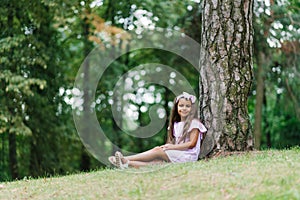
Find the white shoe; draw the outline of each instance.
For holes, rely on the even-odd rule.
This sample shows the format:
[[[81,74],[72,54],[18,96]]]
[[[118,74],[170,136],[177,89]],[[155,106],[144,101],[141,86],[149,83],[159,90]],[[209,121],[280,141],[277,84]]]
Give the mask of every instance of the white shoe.
[[[115,156],[110,156],[108,159],[110,163],[116,167],[119,167],[117,165]]]
[[[117,167],[121,169],[124,169],[128,168],[129,161],[128,159],[126,163],[124,163],[122,162],[122,158],[124,158],[124,157],[121,152],[117,151],[115,154],[116,164]]]

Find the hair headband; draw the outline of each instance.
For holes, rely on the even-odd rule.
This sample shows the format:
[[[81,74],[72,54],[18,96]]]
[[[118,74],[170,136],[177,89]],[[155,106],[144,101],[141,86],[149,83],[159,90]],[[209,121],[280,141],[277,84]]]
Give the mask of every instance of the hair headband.
[[[195,103],[196,99],[197,98],[193,95],[189,94],[185,92],[182,93],[182,94],[176,97],[176,104],[178,102],[180,98],[185,98],[189,100],[193,103]]]

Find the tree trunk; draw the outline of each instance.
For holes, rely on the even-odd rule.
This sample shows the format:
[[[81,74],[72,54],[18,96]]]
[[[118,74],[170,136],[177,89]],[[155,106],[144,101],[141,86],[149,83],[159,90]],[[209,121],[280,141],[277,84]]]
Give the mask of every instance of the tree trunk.
[[[274,12],[272,8],[270,11],[270,17],[266,19],[263,23],[264,27],[263,34],[263,39],[259,38],[262,36],[258,35],[257,34],[257,39],[255,42],[256,46],[257,45],[255,49],[257,53],[256,57],[258,69],[257,70],[256,79],[257,83],[256,90],[256,99],[255,112],[254,135],[254,145],[255,149],[259,150],[260,149],[263,129],[262,128],[263,121],[262,116],[263,107],[265,106],[266,109],[266,100],[264,88],[265,71],[269,65],[269,59],[266,59],[269,57],[268,46],[267,42],[265,40],[270,34],[270,28],[272,24],[274,21]],[[270,132],[266,129],[265,128],[266,134],[267,144],[268,148],[271,143],[270,140]],[[274,4],[274,0],[270,0],[271,8],[270,6],[271,9]],[[267,126],[267,120],[269,119],[265,119],[266,124]]]
[[[9,165],[12,178],[13,179],[17,179],[19,176],[18,172],[17,157],[17,150],[16,139],[16,135],[13,131],[12,133],[7,133],[9,134],[8,138],[9,142]],[[14,4],[10,3],[6,6],[8,6],[8,10],[7,23],[8,27],[13,27],[14,11],[13,5]],[[9,100],[8,102],[8,107],[10,111],[11,116],[13,116],[14,115],[13,106]],[[12,48],[10,53],[12,54],[9,56],[13,63],[13,59],[12,57],[14,49]],[[15,36],[14,35],[13,30],[11,30],[8,35],[11,37]],[[10,122],[10,126],[12,125]]]
[[[16,137],[15,133],[9,133],[9,162],[10,170],[12,178],[12,179],[16,179],[19,178],[18,168],[17,164],[17,160],[16,143]]]
[[[255,149],[259,150],[261,145],[262,129],[262,111],[263,107],[264,91],[264,72],[262,64],[265,59],[265,56],[263,52],[260,52],[259,57],[258,55],[257,66],[258,68],[256,78],[257,76],[256,97],[255,114],[254,133],[254,145]]]
[[[84,137],[84,141],[88,141],[88,142],[84,144],[87,145],[91,146],[92,145],[88,143],[91,141],[90,135],[90,116],[91,94],[89,80],[90,82],[90,64],[88,59],[83,63],[84,67],[83,72],[84,72],[83,93],[83,110],[84,118],[87,123],[85,123],[83,128],[85,133]],[[89,30],[90,28],[88,16],[90,15],[91,11],[89,5],[89,3],[87,3],[84,10],[84,14],[86,14],[86,15],[82,22],[82,26],[84,45],[83,49],[84,57],[88,56],[88,55],[92,49],[90,43],[89,38],[90,34]],[[86,150],[89,146],[85,146],[86,148],[83,147],[81,153],[81,157],[80,170],[85,171],[89,171],[91,162],[90,157]]]
[[[80,170],[83,171],[89,171],[90,169],[91,164],[91,160],[89,155],[85,147],[85,146],[82,145],[81,156]]]
[[[265,125],[265,129],[266,139],[267,147],[270,148],[272,147],[271,135],[269,125],[270,127],[268,118],[265,117],[264,120]],[[263,99],[263,105],[265,109],[264,110],[264,116],[268,116],[267,111],[267,109],[266,109],[268,105],[267,104],[266,94],[264,90]]]
[[[40,165],[42,161],[41,158],[42,155],[39,152],[38,148],[38,144],[40,144],[37,140],[37,133],[35,137],[35,135],[32,136],[30,144],[30,158],[29,165],[30,175],[34,177],[38,177],[42,172],[41,166]]]
[[[214,149],[218,151],[238,151],[251,150],[253,146],[252,129],[249,118],[247,104],[247,100],[251,85],[252,79],[252,47],[253,41],[252,18],[252,0],[246,0],[212,1],[204,0],[203,5],[202,26],[200,64],[200,78],[199,82],[200,98],[200,116],[208,129],[206,138],[213,137],[215,144]]]

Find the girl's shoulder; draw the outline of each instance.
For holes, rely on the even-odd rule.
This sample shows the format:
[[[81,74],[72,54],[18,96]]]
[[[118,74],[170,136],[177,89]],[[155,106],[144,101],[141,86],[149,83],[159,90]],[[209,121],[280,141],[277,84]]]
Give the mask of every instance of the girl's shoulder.
[[[198,129],[199,129],[199,131],[203,133],[207,131],[207,129],[202,123],[199,119],[195,118],[193,119],[192,120],[190,126],[189,130],[190,128],[190,130],[195,128]]]
[[[194,118],[193,117],[192,122],[198,122],[196,123],[200,122],[201,123],[200,119],[196,118]]]
[[[193,120],[192,118],[191,124],[201,124],[203,123],[199,120],[201,119],[195,118]]]

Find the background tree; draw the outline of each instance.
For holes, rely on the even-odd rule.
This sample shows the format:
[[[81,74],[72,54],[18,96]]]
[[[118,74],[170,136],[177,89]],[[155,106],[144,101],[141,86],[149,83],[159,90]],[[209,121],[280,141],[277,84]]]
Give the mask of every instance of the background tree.
[[[1,7],[2,12],[1,23],[1,27],[3,27],[1,35],[1,72],[0,76],[1,86],[0,90],[1,98],[1,121],[2,127],[0,133],[4,135],[2,140],[5,140],[5,135],[8,135],[9,157],[9,162],[10,174],[13,179],[18,178],[20,174],[18,167],[17,142],[16,135],[28,135],[32,134],[32,130],[25,124],[28,120],[26,99],[35,94],[32,87],[37,86],[38,90],[43,90],[46,84],[44,80],[30,73],[30,69],[36,66],[43,68],[45,65],[43,57],[36,58],[35,56],[32,56],[30,60],[26,59],[29,56],[34,55],[34,53],[38,44],[31,35],[33,28],[27,15],[29,13],[22,13],[18,11],[24,6],[20,3],[16,4],[12,1],[4,1],[5,9]]]
[[[296,96],[299,96],[294,87],[297,82],[295,77],[299,77],[299,66],[297,57],[299,46],[299,34],[297,31],[299,28],[299,23],[296,22],[299,17],[299,3],[294,1],[280,2],[270,1],[270,3],[260,2],[256,2],[255,9],[254,25],[255,31],[255,49],[254,53],[256,63],[255,67],[256,71],[255,106],[254,126],[255,148],[260,150],[261,146],[270,148],[274,146],[279,147],[286,147],[288,138],[292,135],[295,140],[297,138],[295,132],[299,131],[299,126],[294,124],[294,120],[299,117],[299,104]],[[284,101],[285,107],[279,102]],[[293,107],[294,109],[290,110],[286,107]],[[286,124],[293,128],[289,129]],[[290,131],[284,131],[288,129]],[[298,139],[293,141],[299,141]]]
[[[1,72],[0,76],[1,84],[0,92],[1,98],[1,133],[3,135],[1,149],[5,156],[6,145],[9,145],[9,160],[4,157],[1,167],[4,173],[1,173],[1,180],[20,178],[27,175],[35,176],[55,173],[65,171],[62,166],[64,165],[63,158],[65,154],[61,147],[63,142],[68,135],[67,126],[69,119],[64,118],[65,113],[64,108],[66,105],[59,93],[59,89],[65,83],[63,78],[64,68],[60,66],[59,62],[63,53],[58,46],[57,33],[53,26],[54,13],[52,9],[57,8],[55,3],[49,4],[43,3],[39,1],[32,1],[29,3],[13,1],[5,1],[6,6],[1,7],[1,27],[4,27],[1,37]],[[5,169],[6,163],[10,164],[10,173]],[[5,135],[9,135],[7,142]]]

